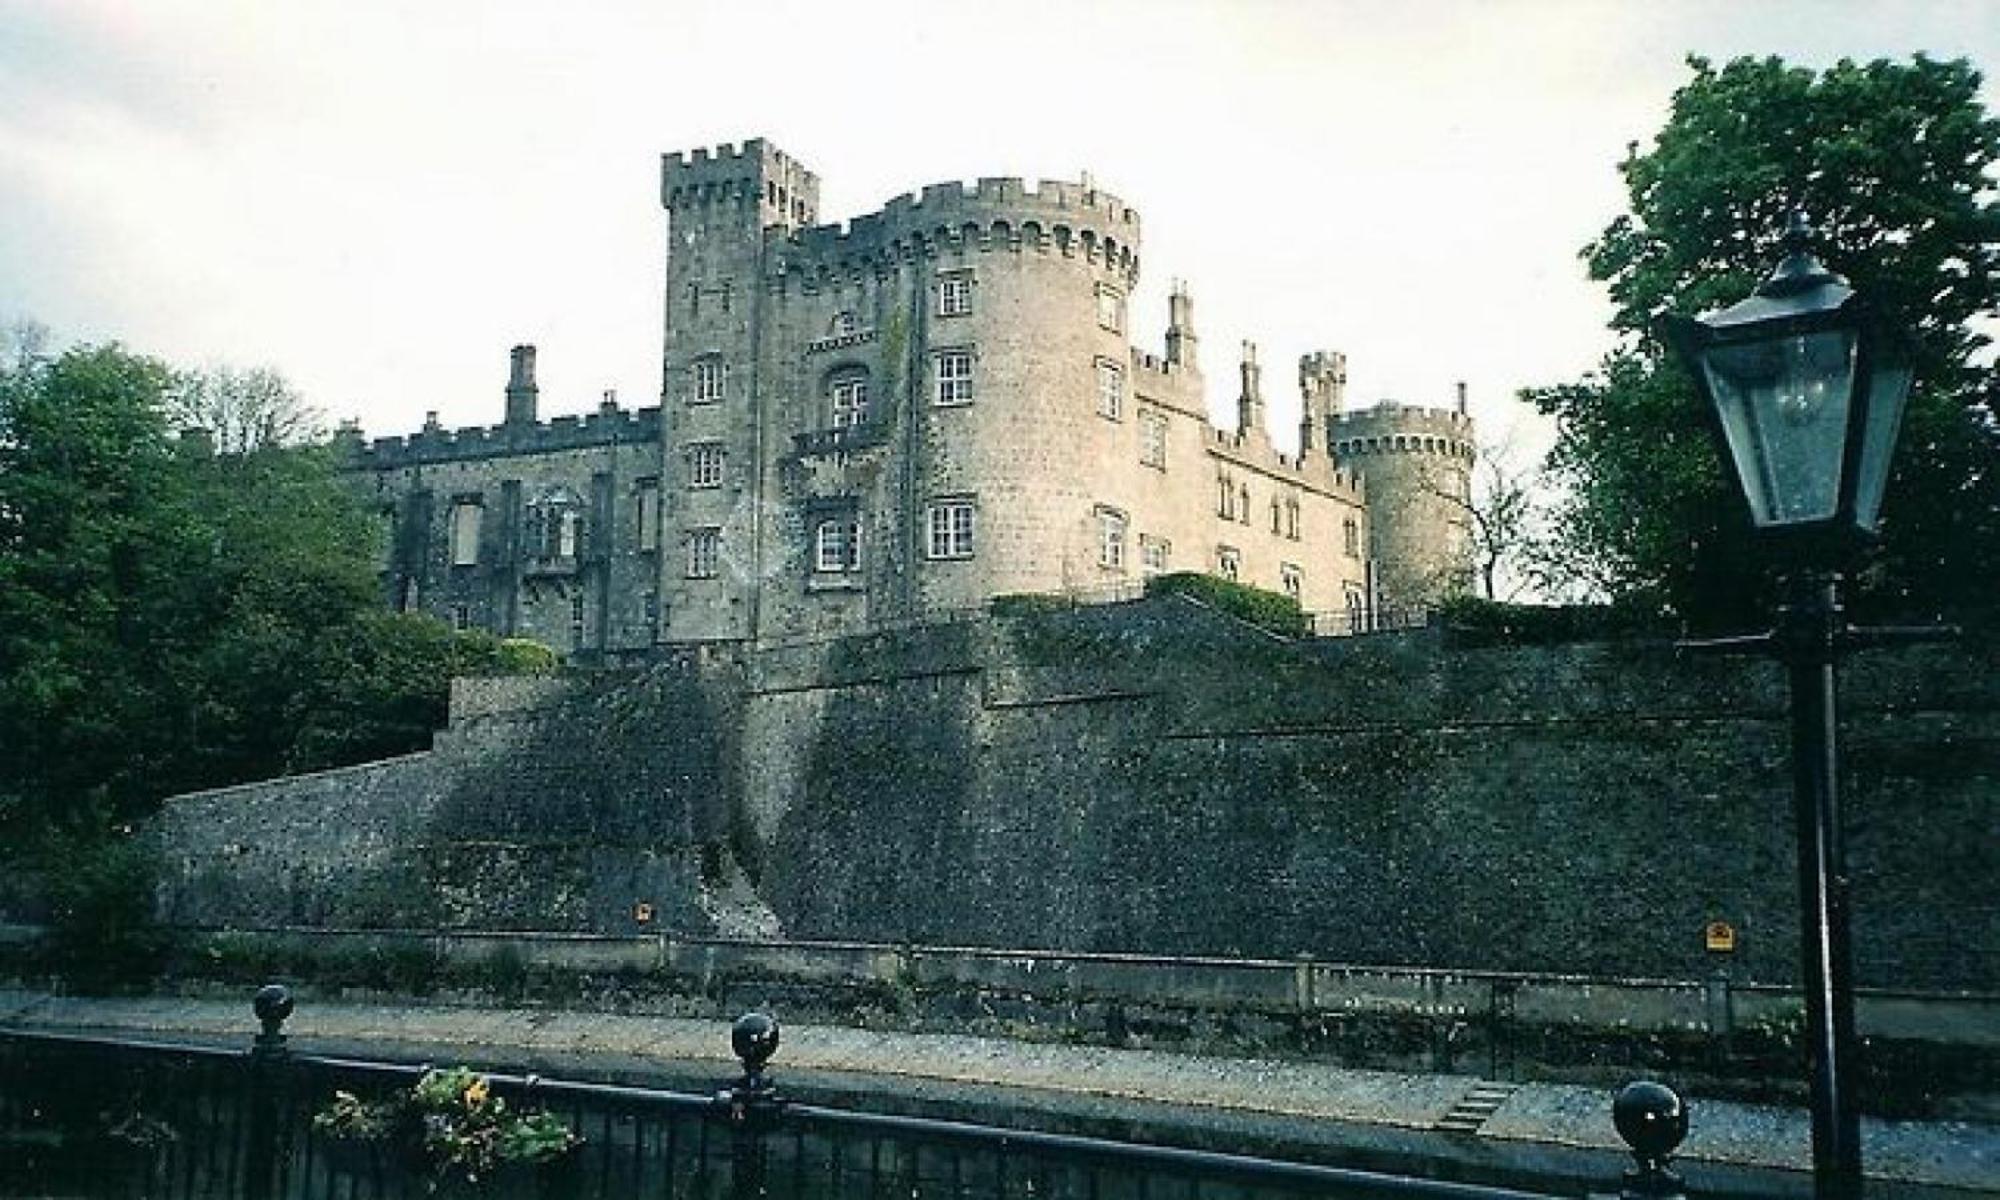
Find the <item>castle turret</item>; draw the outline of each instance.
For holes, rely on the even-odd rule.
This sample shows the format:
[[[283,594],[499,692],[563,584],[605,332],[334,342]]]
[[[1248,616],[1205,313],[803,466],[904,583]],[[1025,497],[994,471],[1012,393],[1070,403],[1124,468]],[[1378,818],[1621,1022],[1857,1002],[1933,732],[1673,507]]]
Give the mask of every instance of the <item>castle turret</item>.
[[[1170,321],[1165,340],[1166,361],[1171,364],[1192,368],[1197,366],[1198,338],[1193,328],[1191,298],[1181,281],[1176,281],[1169,298]]]
[[[1375,575],[1373,604],[1388,620],[1470,589],[1474,580],[1470,530],[1471,478],[1476,459],[1475,426],[1462,409],[1463,393],[1453,409],[1408,406],[1385,401],[1372,408],[1330,415],[1326,421],[1328,443],[1339,467],[1358,472],[1366,483],[1369,508],[1369,556]]]
[[[1238,402],[1238,436],[1263,427],[1263,399],[1261,393],[1261,368],[1257,360],[1256,344],[1247,340],[1242,343],[1242,356],[1240,366],[1240,392]]]
[[[508,426],[533,425],[537,421],[538,388],[535,377],[535,346],[523,344],[513,347],[510,352],[510,375],[506,390],[505,421]]]
[[[1344,407],[1344,390],[1347,376],[1345,355],[1335,351],[1319,351],[1302,356],[1299,362],[1299,383],[1301,391],[1301,409],[1299,433],[1299,453],[1303,457],[1314,445],[1321,422],[1342,412]]]

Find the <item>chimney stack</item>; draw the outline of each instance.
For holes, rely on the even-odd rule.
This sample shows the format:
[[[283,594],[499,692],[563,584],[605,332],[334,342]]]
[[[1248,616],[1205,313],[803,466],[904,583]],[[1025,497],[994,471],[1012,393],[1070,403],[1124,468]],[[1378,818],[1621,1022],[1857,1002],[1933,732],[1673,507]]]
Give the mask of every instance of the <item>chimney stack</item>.
[[[510,353],[510,376],[506,391],[505,423],[510,426],[535,424],[537,419],[538,389],[535,379],[535,346],[524,344],[513,347]]]

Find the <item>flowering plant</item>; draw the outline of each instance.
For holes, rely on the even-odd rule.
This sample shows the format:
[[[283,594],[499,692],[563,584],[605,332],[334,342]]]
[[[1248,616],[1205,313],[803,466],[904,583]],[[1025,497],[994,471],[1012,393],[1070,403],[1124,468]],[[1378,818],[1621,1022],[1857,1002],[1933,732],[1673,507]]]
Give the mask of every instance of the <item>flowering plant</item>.
[[[493,1094],[487,1079],[464,1067],[445,1070],[429,1070],[407,1091],[380,1102],[364,1102],[351,1092],[336,1091],[332,1102],[314,1117],[314,1129],[340,1140],[398,1142],[428,1167],[432,1191],[444,1180],[456,1179],[475,1186],[505,1163],[543,1163],[562,1157],[582,1141],[565,1123],[545,1111],[512,1111],[503,1098]]]

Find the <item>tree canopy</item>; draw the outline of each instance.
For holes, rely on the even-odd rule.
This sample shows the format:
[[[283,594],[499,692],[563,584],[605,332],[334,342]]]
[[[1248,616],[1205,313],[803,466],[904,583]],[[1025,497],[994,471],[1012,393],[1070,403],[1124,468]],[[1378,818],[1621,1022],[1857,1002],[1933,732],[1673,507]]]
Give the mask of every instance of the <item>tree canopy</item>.
[[[279,437],[251,439],[239,453],[215,454],[207,441],[170,435],[180,377],[165,365],[112,346],[84,347],[50,358],[29,338],[13,336],[0,371],[0,736],[9,768],[0,778],[0,842],[47,833],[83,838],[146,813],[165,795],[418,749],[442,716],[451,674],[545,668],[548,662],[482,634],[456,634],[434,620],[381,611],[376,573],[383,530],[342,476],[331,445],[283,446]]]
[[[1913,335],[1918,355],[1915,383],[1885,507],[1882,550],[1863,582],[1869,604],[1907,612],[1953,610],[1992,601],[1992,563],[2000,560],[2000,436],[1993,371],[1980,362],[1987,340],[1977,326],[2000,306],[2000,213],[1993,201],[1993,166],[2000,157],[2000,127],[1977,100],[1981,76],[1968,64],[1917,57],[1908,62],[1843,62],[1821,73],[1770,58],[1739,58],[1718,69],[1705,59],[1689,59],[1693,77],[1674,95],[1669,119],[1648,149],[1633,146],[1620,168],[1631,206],[1582,252],[1592,279],[1607,283],[1621,342],[1592,377],[1523,394],[1559,425],[1549,467],[1569,493],[1554,534],[1559,561],[1615,596],[1716,624],[1740,620],[1756,609],[1762,565],[1685,371],[1653,335],[1659,314],[1704,312],[1746,297],[1776,261],[1785,216],[1804,210],[1820,232],[1819,257]]]

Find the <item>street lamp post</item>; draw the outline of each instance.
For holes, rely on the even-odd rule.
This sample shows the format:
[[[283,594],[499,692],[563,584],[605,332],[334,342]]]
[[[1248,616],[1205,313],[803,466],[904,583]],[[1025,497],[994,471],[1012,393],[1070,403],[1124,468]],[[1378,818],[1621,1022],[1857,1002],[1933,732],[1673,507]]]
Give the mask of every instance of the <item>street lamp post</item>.
[[[1815,1191],[1822,1200],[1859,1198],[1862,1174],[1855,1086],[1855,1029],[1849,929],[1849,889],[1838,810],[1836,664],[1850,647],[1931,636],[1939,631],[1854,629],[1844,622],[1838,594],[1839,566],[1874,535],[1912,369],[1900,336],[1878,322],[1846,280],[1825,269],[1809,251],[1811,231],[1796,214],[1785,235],[1783,260],[1752,296],[1733,306],[1695,318],[1668,316],[1663,333],[1693,374],[1759,536],[1791,569],[1791,594],[1772,633],[1692,644],[1701,649],[1763,649],[1786,663],[1790,685],[1805,1008],[1810,1060]]]

